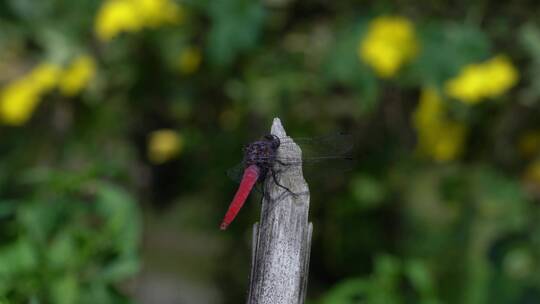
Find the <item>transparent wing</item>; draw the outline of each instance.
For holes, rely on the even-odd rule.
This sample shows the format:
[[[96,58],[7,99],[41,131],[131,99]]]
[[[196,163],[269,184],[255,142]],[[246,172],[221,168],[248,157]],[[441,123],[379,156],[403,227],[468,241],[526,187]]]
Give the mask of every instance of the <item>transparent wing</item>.
[[[228,169],[226,173],[229,178],[238,183],[241,181],[245,167],[243,162],[242,162]]]
[[[298,164],[319,163],[325,161],[343,160],[350,161],[352,160],[352,151],[354,144],[353,136],[346,134],[338,133],[314,138],[282,138],[280,146],[281,150],[293,149],[295,143],[299,145],[302,152],[301,158],[297,157],[276,156],[277,161],[291,165]],[[262,157],[258,160],[263,161],[267,159],[267,157]]]
[[[277,156],[276,161],[280,166],[279,171],[283,172],[289,168],[302,165],[304,173],[311,176],[325,175],[328,172],[343,172],[352,170],[356,162],[352,157],[352,152],[354,144],[353,136],[342,133],[337,133],[313,138],[281,138],[280,149],[293,149],[293,142],[299,145],[302,152],[302,157],[291,157]],[[239,183],[242,177],[245,166],[244,163],[240,163],[227,171],[227,175],[233,180]],[[262,162],[270,159],[267,157],[261,157],[257,159]]]
[[[283,149],[287,149],[293,142],[299,145],[302,151],[302,157],[306,162],[314,160],[317,161],[327,159],[332,159],[336,158],[349,157],[354,145],[354,139],[350,134],[337,133],[313,138],[296,138],[290,139],[286,138],[282,140],[281,147]]]

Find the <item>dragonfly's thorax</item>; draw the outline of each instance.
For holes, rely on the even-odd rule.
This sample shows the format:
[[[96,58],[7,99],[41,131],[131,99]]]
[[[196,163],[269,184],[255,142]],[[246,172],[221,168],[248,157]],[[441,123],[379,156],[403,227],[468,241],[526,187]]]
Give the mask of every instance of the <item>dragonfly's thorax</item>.
[[[244,163],[246,166],[253,165],[257,165],[261,170],[265,171],[273,166],[276,159],[277,151],[279,147],[280,143],[279,138],[273,135],[266,135],[262,140],[256,141],[248,145],[244,149]]]

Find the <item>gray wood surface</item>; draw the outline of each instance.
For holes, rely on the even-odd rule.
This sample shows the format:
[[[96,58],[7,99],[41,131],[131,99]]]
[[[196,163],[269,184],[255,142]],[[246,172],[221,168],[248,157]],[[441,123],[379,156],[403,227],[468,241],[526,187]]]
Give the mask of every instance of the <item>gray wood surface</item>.
[[[275,183],[271,177],[266,180],[260,223],[255,224],[253,230],[252,266],[247,304],[304,304],[307,286],[312,230],[312,224],[308,222],[309,200],[309,189],[303,177],[301,166],[295,166],[282,171],[277,176],[279,183],[298,195],[291,195]],[[301,150],[297,145],[287,144],[279,148],[278,153],[279,157],[301,157]],[[280,120],[275,118],[270,132],[280,138],[286,138],[287,136]],[[278,171],[280,165],[276,165]]]

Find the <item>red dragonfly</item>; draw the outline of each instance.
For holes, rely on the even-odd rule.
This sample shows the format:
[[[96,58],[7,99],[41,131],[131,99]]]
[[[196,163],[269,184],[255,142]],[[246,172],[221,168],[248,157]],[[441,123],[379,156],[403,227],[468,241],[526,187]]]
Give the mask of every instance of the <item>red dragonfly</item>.
[[[277,170],[274,170],[274,165],[278,162],[284,168],[318,162],[326,160],[332,160],[335,165],[337,160],[342,165],[344,164],[350,168],[352,159],[346,155],[352,148],[352,139],[350,135],[339,134],[321,137],[316,139],[302,138],[295,138],[294,140],[289,138],[280,138],[274,135],[268,134],[261,139],[253,142],[244,147],[244,157],[242,162],[228,171],[228,175],[232,178],[236,180],[240,179],[240,185],[220,226],[220,230],[225,230],[235,218],[247,199],[252,190],[257,182],[262,184],[266,178],[271,177],[276,184],[287,191],[291,192],[289,189],[279,184],[276,177]],[[303,158],[285,158],[278,156],[278,150],[280,147],[284,148],[291,144],[298,144],[302,150]]]

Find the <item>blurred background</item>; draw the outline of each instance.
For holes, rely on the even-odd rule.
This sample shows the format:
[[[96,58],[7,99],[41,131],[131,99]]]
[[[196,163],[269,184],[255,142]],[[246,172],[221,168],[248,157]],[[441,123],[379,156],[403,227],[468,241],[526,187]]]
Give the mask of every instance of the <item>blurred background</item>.
[[[356,165],[346,173],[326,171],[318,178],[306,177],[312,191],[310,216],[314,228],[307,304],[465,303],[540,303],[540,29],[536,21],[540,6],[533,1],[494,2],[484,1],[412,1],[182,0],[3,0],[0,9],[0,303],[209,303],[244,303],[247,291],[251,246],[251,225],[258,220],[260,196],[253,195],[227,232],[217,229],[237,186],[224,173],[241,160],[242,146],[268,132],[273,117],[280,117],[290,136],[319,136],[337,131],[354,135]]]

